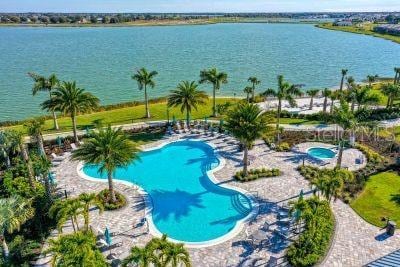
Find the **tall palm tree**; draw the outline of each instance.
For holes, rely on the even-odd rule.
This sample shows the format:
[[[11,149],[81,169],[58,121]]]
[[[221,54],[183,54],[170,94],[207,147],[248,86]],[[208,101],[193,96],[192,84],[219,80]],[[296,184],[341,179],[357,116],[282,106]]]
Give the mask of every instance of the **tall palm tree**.
[[[248,176],[248,151],[256,139],[260,138],[270,129],[269,124],[272,119],[265,114],[264,115],[258,106],[254,104],[244,103],[239,103],[233,110],[229,112],[226,124],[226,128],[232,133],[234,137],[238,139],[242,145],[244,150],[243,165],[243,172],[244,176]]]
[[[253,88],[249,86],[246,86],[243,91],[245,94],[246,92],[246,99],[249,104],[250,102],[250,94],[252,94],[253,90]]]
[[[171,90],[171,94],[168,97],[168,107],[175,107],[180,106],[182,113],[186,111],[186,118],[187,126],[190,127],[190,115],[193,109],[197,110],[198,105],[204,105],[208,97],[204,91],[197,90],[198,84],[195,82],[184,81],[179,84],[175,90]]]
[[[0,240],[2,243],[3,250],[3,254],[7,260],[9,255],[9,251],[5,236],[6,233],[11,234],[16,231],[19,231],[21,226],[34,215],[34,210],[31,206],[31,201],[18,196],[13,196],[9,198],[4,198],[0,199]]]
[[[348,100],[351,104],[351,111],[354,111],[356,100],[356,92],[357,84],[355,83],[355,79],[351,76],[350,75],[347,79],[346,84],[347,90],[346,95]]]
[[[121,128],[116,129],[112,129],[110,125],[105,129],[101,129],[97,132],[92,133],[92,137],[79,148],[72,153],[72,159],[77,160],[81,160],[87,163],[98,165],[100,174],[107,173],[109,187],[110,203],[115,203],[116,200],[113,183],[113,174],[117,168],[124,167],[130,164],[133,160],[138,159],[138,150],[135,144],[130,139],[128,135],[123,132]]]
[[[328,99],[332,95],[332,91],[327,88],[326,88],[322,90],[322,96],[324,97],[323,108],[323,113],[327,113]]]
[[[310,103],[309,110],[312,110],[313,106],[313,101],[315,96],[317,96],[317,94],[318,94],[320,90],[318,89],[313,89],[309,90],[306,92],[309,97],[310,95]]]
[[[330,110],[330,114],[332,114],[334,110],[335,104],[334,106],[335,102],[335,101],[340,99],[342,94],[340,91],[333,91],[330,96],[331,102]]]
[[[51,207],[49,211],[50,217],[56,219],[57,223],[58,232],[62,233],[63,227],[68,220],[72,220],[71,221],[72,226],[75,233],[79,230],[78,220],[78,216],[84,215],[85,209],[84,205],[79,199],[75,198],[68,198],[68,199],[56,201]]]
[[[398,84],[391,84],[387,83],[387,84],[382,85],[381,90],[384,95],[388,97],[387,104],[387,108],[392,108],[395,99],[400,97],[400,85]]]
[[[400,67],[395,67],[397,68],[394,68],[395,73],[394,84],[400,83]]]
[[[89,229],[89,214],[90,208],[91,206],[95,206],[99,211],[101,214],[104,210],[104,206],[102,202],[100,200],[95,193],[81,193],[78,198],[81,202],[83,205],[83,210],[84,222],[85,230],[88,231]]]
[[[47,78],[34,73],[28,73],[29,76],[33,79],[34,83],[32,90],[32,94],[35,96],[38,92],[42,91],[43,92],[48,92],[50,101],[52,100],[52,96],[51,92],[55,89],[59,87],[59,83],[60,83],[59,79],[57,78],[55,74],[52,74]],[[52,112],[54,127],[54,129],[59,130],[59,128],[56,114],[54,109],[49,109],[47,110]]]
[[[31,136],[32,140],[36,141],[39,151],[41,155],[45,155],[44,143],[43,138],[43,134],[45,122],[45,120],[42,116],[41,118],[33,119],[29,121],[24,125],[27,129],[28,134]]]
[[[252,85],[252,101],[254,104],[255,100],[255,95],[256,85],[258,85],[262,82],[256,78],[258,77],[252,76],[248,78],[248,83],[249,81]]]
[[[227,74],[223,72],[217,72],[219,71],[215,68],[211,68],[213,69],[206,70],[202,70],[200,73],[200,83],[209,83],[213,85],[213,108],[212,112],[213,117],[217,117],[216,102],[216,91],[220,90],[220,88],[222,84],[226,84],[228,81],[228,76]]]
[[[376,75],[367,75],[367,79],[369,87],[372,87],[372,83],[374,83],[377,79],[379,77],[376,73]]]
[[[73,127],[73,132],[75,141],[78,145],[79,141],[77,131],[77,124],[76,119],[77,115],[82,113],[89,112],[97,108],[99,104],[99,99],[90,93],[76,86],[76,81],[72,82],[63,82],[61,86],[52,92],[52,101],[48,100],[42,103],[42,107],[47,108],[51,108],[69,115],[71,119]]]
[[[341,98],[341,103],[340,107],[336,107],[334,112],[335,122],[343,129],[343,133],[339,138],[339,150],[336,167],[340,169],[341,167],[342,159],[344,148],[344,142],[343,138],[346,131],[354,128],[356,124],[356,119],[354,114],[350,109],[348,105],[343,98],[342,100]]]
[[[300,90],[298,85],[294,85],[284,81],[284,77],[280,74],[278,77],[278,87],[277,91],[276,91],[272,89],[268,89],[262,94],[265,96],[273,96],[277,97],[278,101],[277,121],[276,126],[277,138],[278,144],[280,141],[280,136],[279,132],[280,124],[280,120],[282,108],[282,101],[284,100],[288,101],[291,106],[296,106],[295,96],[299,96],[302,94]]]
[[[343,87],[345,78],[348,72],[348,70],[346,69],[342,69],[341,72],[341,80],[340,87],[340,91],[343,91]]]
[[[145,104],[146,114],[146,118],[150,118],[150,114],[148,102],[148,96],[147,89],[148,87],[155,88],[155,84],[154,77],[159,73],[155,71],[148,72],[146,68],[142,68],[138,70],[137,69],[136,73],[131,76],[132,79],[137,81],[139,90],[143,90],[144,88]]]

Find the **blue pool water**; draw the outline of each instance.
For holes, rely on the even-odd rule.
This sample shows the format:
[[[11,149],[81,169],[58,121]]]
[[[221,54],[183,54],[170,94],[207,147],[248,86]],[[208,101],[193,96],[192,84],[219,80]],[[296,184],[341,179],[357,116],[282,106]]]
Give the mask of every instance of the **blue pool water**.
[[[335,157],[336,153],[330,149],[326,148],[316,147],[314,148],[310,148],[307,152],[309,155],[315,158],[322,159],[331,159]]]
[[[139,161],[133,162],[126,169],[120,168],[114,173],[114,178],[135,183],[142,187],[151,197],[153,204],[152,216],[154,224],[159,231],[166,234],[171,238],[182,241],[191,242],[201,242],[211,240],[225,235],[235,226],[237,221],[246,217],[252,209],[250,200],[242,193],[216,185],[207,176],[206,172],[220,165],[212,147],[203,142],[195,141],[181,141],[179,142],[171,143],[159,149],[141,153]],[[97,178],[106,179],[106,175],[101,176],[96,166],[86,165],[83,170],[86,175]]]

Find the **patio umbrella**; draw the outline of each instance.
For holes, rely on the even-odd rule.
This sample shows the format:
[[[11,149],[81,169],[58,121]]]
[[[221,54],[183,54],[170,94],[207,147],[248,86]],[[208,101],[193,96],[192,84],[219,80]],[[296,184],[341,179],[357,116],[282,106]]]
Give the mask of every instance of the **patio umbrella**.
[[[304,196],[304,193],[302,188],[299,195],[299,200],[303,200]]]
[[[60,136],[57,136],[56,141],[59,147],[63,146],[62,145],[62,140]]]
[[[48,175],[48,179],[50,183],[54,185],[55,183],[55,177],[54,173],[49,173]]]
[[[112,239],[111,234],[107,226],[104,233],[105,240],[108,246],[110,246],[112,242]]]

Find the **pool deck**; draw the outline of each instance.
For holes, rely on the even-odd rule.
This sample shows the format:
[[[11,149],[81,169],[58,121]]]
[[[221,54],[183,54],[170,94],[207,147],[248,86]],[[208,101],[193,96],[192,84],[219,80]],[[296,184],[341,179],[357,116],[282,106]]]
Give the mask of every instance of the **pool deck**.
[[[272,178],[262,179],[246,183],[239,183],[232,179],[233,174],[242,168],[242,153],[238,151],[237,142],[232,139],[228,140],[210,136],[174,135],[144,146],[143,148],[149,148],[181,138],[201,138],[214,146],[222,158],[226,161],[224,167],[215,173],[215,177],[220,183],[240,188],[252,194],[263,207],[262,211],[252,221],[246,222],[245,229],[228,241],[217,245],[201,248],[189,248],[191,258],[193,266],[209,267],[230,266],[263,266],[267,263],[270,256],[280,258],[285,254],[284,247],[275,246],[254,251],[245,241],[246,237],[246,231],[251,233],[261,228],[265,221],[272,223],[276,220],[276,207],[298,197],[299,191],[303,190],[306,194],[310,192],[309,184],[296,170],[297,166],[301,165],[305,156],[301,149],[314,144],[306,144],[297,151],[283,152],[272,151],[262,142],[257,142],[249,154],[255,157],[249,168],[265,167],[270,168],[279,168],[282,172],[281,176]],[[398,232],[392,237],[385,236],[382,230],[363,221],[349,206],[338,200],[333,205],[337,225],[337,229],[331,249],[326,259],[320,266],[361,266],[369,262],[393,251],[400,247],[400,236]],[[153,237],[147,233],[146,226],[135,227],[145,215],[145,206],[144,199],[134,187],[115,182],[116,189],[124,194],[128,200],[128,206],[121,210],[105,212],[100,216],[96,210],[91,211],[90,216],[92,227],[104,230],[107,225],[111,232],[117,234],[113,239],[113,243],[121,242],[122,246],[111,249],[121,259],[127,256],[131,247],[137,245],[142,246]],[[78,162],[72,162],[67,159],[59,166],[55,168],[58,181],[58,187],[60,191],[66,190],[70,196],[76,196],[83,192],[97,192],[107,187],[107,183],[88,181],[78,176],[77,169]],[[72,232],[71,226],[67,225],[63,232]],[[315,164],[311,158],[307,157],[307,164]],[[348,164],[347,160],[344,156],[343,163]]]

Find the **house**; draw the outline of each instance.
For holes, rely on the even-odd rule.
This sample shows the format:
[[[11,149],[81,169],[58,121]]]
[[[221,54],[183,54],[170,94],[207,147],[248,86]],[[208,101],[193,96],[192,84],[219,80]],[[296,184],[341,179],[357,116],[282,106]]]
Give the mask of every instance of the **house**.
[[[352,21],[348,20],[345,20],[341,21],[335,21],[333,24],[333,26],[351,26],[353,25]]]

